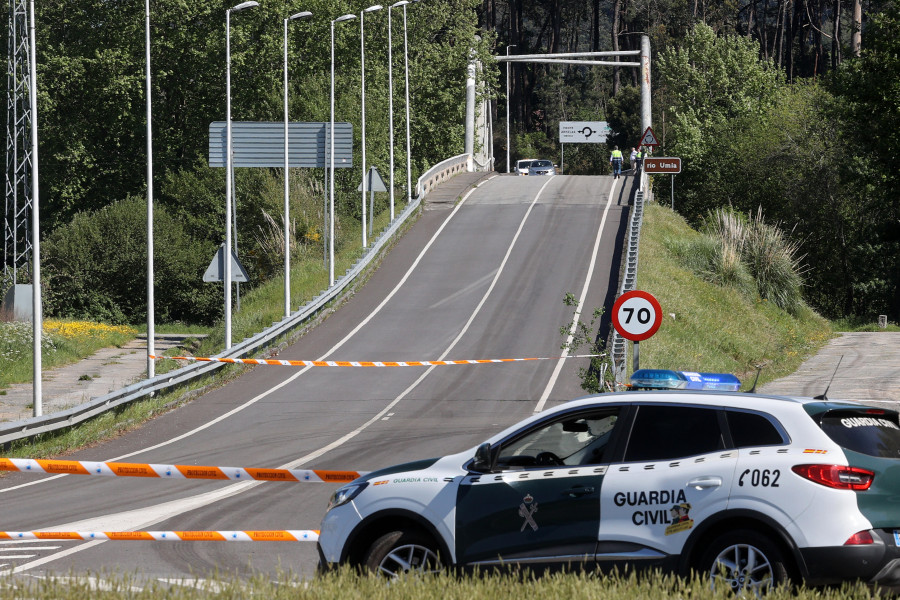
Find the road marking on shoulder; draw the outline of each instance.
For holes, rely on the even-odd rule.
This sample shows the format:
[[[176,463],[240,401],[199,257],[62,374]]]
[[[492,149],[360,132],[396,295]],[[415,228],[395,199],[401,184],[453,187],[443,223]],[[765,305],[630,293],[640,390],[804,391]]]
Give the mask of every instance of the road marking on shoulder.
[[[93,576],[62,576],[54,575],[49,578],[56,582],[61,583],[69,582],[84,585],[86,584],[88,589],[92,591],[104,591],[108,592],[115,591],[119,592],[123,591],[140,592],[144,591],[143,587],[130,585],[124,587],[120,581],[109,581]],[[37,579],[46,579],[49,577],[39,576],[31,576]]]
[[[190,588],[199,591],[215,594],[220,594],[228,589],[228,585],[218,581],[208,579],[178,578],[157,578],[158,581],[171,586],[177,586]]]
[[[614,195],[617,180],[613,179],[608,198],[607,204],[604,210],[600,225],[598,229],[588,270],[586,274],[578,305],[574,314],[567,338],[563,348],[563,355],[558,361],[548,382],[533,412],[538,413],[542,411],[558,378],[569,352],[569,347],[572,342],[590,285],[597,260],[598,251],[601,238]]]

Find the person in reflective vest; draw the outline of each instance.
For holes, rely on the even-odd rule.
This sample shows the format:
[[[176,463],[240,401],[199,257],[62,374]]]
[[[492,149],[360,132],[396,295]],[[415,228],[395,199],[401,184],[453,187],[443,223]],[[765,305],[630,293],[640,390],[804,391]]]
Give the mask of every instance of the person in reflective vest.
[[[642,169],[643,163],[643,159],[647,157],[649,153],[648,152],[646,146],[641,146],[637,154],[637,164],[638,170]]]
[[[614,148],[611,154],[610,161],[613,168],[613,172],[614,178],[619,178],[621,170],[623,160],[623,156],[622,152],[618,148],[618,146],[614,146]]]

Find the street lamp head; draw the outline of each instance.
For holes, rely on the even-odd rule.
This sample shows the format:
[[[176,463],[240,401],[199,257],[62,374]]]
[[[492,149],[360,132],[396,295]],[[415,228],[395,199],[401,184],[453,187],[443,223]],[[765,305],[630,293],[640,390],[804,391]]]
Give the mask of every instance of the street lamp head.
[[[332,21],[332,23],[337,23],[339,22],[351,20],[356,18],[356,14],[345,14]]]
[[[308,11],[303,11],[290,16],[287,20],[291,21],[299,19],[304,19],[312,17],[312,13]]]
[[[256,7],[260,4],[255,0],[251,0],[237,5],[230,9],[231,12],[238,12],[247,9]]]
[[[383,9],[383,5],[374,5],[364,9],[364,11],[362,12],[368,13],[377,11]]]
[[[401,0],[397,2],[393,4],[392,4],[390,8],[392,8],[404,6],[410,3],[409,0]]]

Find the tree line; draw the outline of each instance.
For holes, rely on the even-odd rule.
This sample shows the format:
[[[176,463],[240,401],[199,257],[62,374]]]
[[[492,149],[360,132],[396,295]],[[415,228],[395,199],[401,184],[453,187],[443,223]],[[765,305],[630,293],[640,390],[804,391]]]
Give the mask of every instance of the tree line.
[[[39,157],[42,248],[48,314],[140,322],[146,310],[141,276],[122,278],[122,273],[142,274],[145,257],[146,152],[144,2],[47,0],[36,4]],[[226,91],[225,11],[239,3],[232,0],[154,0],[150,3],[154,189],[156,212],[157,315],[161,318],[210,323],[221,314],[221,285],[201,282],[203,271],[224,238],[225,169],[208,167],[209,126],[225,119]],[[300,11],[312,12],[311,19],[291,22],[288,29],[289,101],[291,121],[329,122],[330,118],[331,56],[330,21],[350,12],[358,19],[335,24],[335,120],[354,124],[354,168],[336,170],[336,225],[360,220],[361,208],[356,189],[360,182],[361,62],[360,11],[376,2],[340,0],[260,0],[259,7],[231,14],[231,117],[236,121],[282,121],[284,117],[284,19]],[[410,3],[405,12],[408,44],[412,182],[432,164],[464,151],[465,81],[470,55],[486,57],[492,40],[477,38],[477,0]],[[282,169],[240,169],[236,169],[236,198],[241,257],[255,284],[277,273],[277,261],[270,260],[265,232],[281,228]],[[365,15],[367,161],[387,177],[389,157],[388,7]],[[323,242],[323,169],[291,169],[292,208],[298,245],[321,257]],[[393,8],[391,18],[397,198],[406,198],[404,9]],[[376,210],[385,208],[385,195],[380,193]]]
[[[493,123],[502,123],[506,107],[500,70],[489,55],[638,49],[642,33],[651,36],[654,128],[665,154],[683,156],[684,172],[676,178],[676,209],[696,224],[717,207],[729,206],[785,227],[802,250],[806,300],[829,317],[887,315],[900,321],[900,205],[897,182],[898,78],[899,11],[896,0],[472,0],[424,1],[407,6],[409,49],[413,181],[427,166],[463,151],[466,65],[474,52],[483,63],[481,93],[494,97]],[[122,272],[142,272],[145,165],[143,3],[47,0],[36,5],[42,228],[51,314],[141,321],[143,313],[142,279],[123,291]],[[199,283],[202,271],[224,237],[224,171],[208,167],[208,126],[225,118],[225,10],[235,4],[221,0],[154,0],[151,4],[151,62],[154,127],[154,195],[166,241],[157,244],[158,288],[179,291],[157,296],[159,317],[206,323],[220,316],[220,285]],[[304,9],[314,13],[312,20],[290,23],[289,45],[291,121],[329,120],[330,64],[329,21],[344,13],[358,14],[365,4],[343,0],[261,1],[258,8],[233,15],[231,38],[233,119],[248,121],[283,120],[283,18]],[[641,134],[635,69],[514,63],[511,67],[512,158],[558,157],[557,127],[560,120],[608,120],[615,133],[609,143],[630,148]],[[279,169],[237,169],[241,252],[255,282],[278,274],[278,265],[267,258],[269,241],[257,238],[281,212],[282,176]],[[366,14],[367,155],[383,174],[388,170],[388,86],[387,11]],[[360,42],[358,22],[336,24],[336,120],[354,123],[354,165],[360,161]],[[291,170],[297,245],[314,253],[322,250],[322,170]],[[395,131],[404,132],[402,9],[392,9]],[[357,190],[361,168],[337,170],[337,225],[360,218]],[[566,151],[566,173],[602,174],[607,167],[608,147],[587,143]],[[399,197],[405,197],[405,145],[400,132],[394,143]],[[497,169],[505,172],[505,131],[494,126]],[[117,253],[99,249],[109,239],[117,239]]]
[[[900,115],[900,63],[900,11],[896,0],[631,0],[482,0],[480,8],[480,26],[497,34],[497,54],[521,54],[639,49],[642,33],[651,39],[654,131],[662,142],[657,154],[683,157],[683,172],[675,178],[675,208],[697,226],[715,209],[731,206],[751,218],[759,214],[788,231],[801,256],[805,300],[827,317],[874,320],[880,313],[900,322],[900,204],[896,132]],[[511,158],[559,157],[558,122],[566,120],[607,120],[615,133],[607,143],[629,149],[641,137],[637,69],[516,63],[510,67]],[[609,147],[594,144],[566,145],[565,173],[602,173],[608,169]],[[496,122],[504,116],[506,101],[495,104]],[[494,146],[505,150],[505,132],[499,131]]]

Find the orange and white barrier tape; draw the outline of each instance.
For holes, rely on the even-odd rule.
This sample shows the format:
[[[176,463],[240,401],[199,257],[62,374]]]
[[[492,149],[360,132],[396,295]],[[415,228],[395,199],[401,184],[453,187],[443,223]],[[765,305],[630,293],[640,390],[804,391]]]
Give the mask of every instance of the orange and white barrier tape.
[[[21,540],[76,540],[161,541],[263,541],[298,542],[317,541],[319,537],[319,530],[264,530],[262,531],[130,531],[108,532],[0,532],[0,539]]]
[[[428,361],[317,361],[295,360],[255,359],[219,358],[182,356],[163,356],[149,355],[153,359],[160,359],[183,360],[203,362],[214,362],[255,365],[318,367],[408,367],[487,364],[568,359],[587,358],[603,356],[599,354],[590,354],[586,355],[573,355],[561,357],[544,357],[522,358],[491,359],[450,360]]]
[[[63,474],[102,476],[141,477],[172,479],[242,480],[250,479],[264,481],[345,483],[354,480],[367,472],[349,471],[226,467],[130,463],[24,459],[12,458],[0,458],[0,471],[12,471],[30,473]]]

